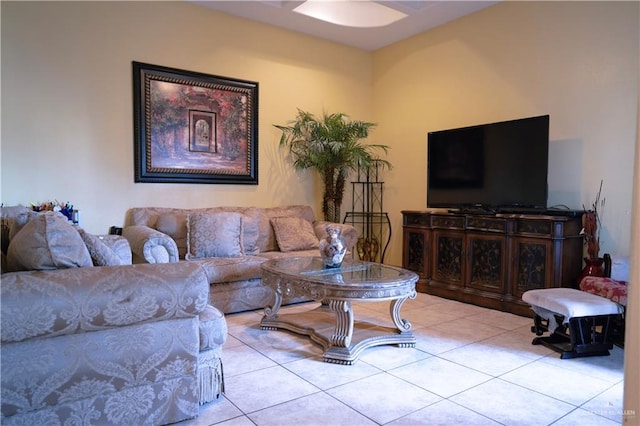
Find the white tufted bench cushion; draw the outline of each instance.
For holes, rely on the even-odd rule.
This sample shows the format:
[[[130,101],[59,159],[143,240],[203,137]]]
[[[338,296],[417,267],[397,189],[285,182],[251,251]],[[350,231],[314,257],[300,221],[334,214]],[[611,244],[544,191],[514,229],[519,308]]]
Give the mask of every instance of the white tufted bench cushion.
[[[577,317],[619,314],[624,310],[622,306],[608,299],[589,293],[580,290],[569,288],[551,288],[547,289],[540,289],[530,290],[524,293],[522,297],[523,301],[534,307],[542,308],[548,311],[565,316],[565,324],[572,318]]]
[[[530,305],[535,314],[534,323],[531,331],[540,336],[546,331],[550,333],[548,337],[538,337],[533,340],[532,344],[536,345],[541,344],[561,353],[561,358],[609,355],[608,350],[613,347],[609,334],[610,324],[615,317],[624,312],[624,307],[606,298],[572,288],[551,288],[547,289],[538,289],[526,291],[522,296],[522,300]]]

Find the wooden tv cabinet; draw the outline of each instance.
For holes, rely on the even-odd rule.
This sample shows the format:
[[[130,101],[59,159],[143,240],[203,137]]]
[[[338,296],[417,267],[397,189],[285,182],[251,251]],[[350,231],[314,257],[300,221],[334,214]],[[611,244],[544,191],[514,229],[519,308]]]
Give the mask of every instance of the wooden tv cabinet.
[[[581,215],[572,216],[537,214],[493,214],[455,213],[420,211],[403,211],[403,267],[417,273],[419,277],[416,287],[417,291],[520,315],[532,317],[533,313],[527,304],[521,301],[521,295],[529,289],[560,287],[575,287],[582,268],[583,246]]]

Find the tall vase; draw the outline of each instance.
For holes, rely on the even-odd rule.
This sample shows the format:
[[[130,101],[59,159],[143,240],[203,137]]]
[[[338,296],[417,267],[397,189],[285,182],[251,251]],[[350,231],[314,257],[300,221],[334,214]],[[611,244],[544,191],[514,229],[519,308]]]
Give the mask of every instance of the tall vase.
[[[585,266],[582,271],[580,275],[578,281],[578,285],[584,277],[589,276],[601,277],[604,276],[604,267],[603,269],[604,259],[602,258],[598,258],[594,259],[584,258]]]

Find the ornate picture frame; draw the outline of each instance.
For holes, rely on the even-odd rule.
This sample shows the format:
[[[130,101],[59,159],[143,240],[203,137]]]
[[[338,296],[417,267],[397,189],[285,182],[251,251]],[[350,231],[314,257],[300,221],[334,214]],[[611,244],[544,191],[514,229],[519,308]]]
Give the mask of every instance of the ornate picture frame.
[[[258,83],[142,63],[133,61],[134,149],[135,182],[146,183],[177,183],[258,184]]]

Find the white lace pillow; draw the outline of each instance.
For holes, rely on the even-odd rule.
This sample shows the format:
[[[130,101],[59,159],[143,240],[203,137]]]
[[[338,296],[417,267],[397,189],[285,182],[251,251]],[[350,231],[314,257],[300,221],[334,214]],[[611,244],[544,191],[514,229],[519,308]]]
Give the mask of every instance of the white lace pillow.
[[[216,212],[214,213],[200,213],[190,214],[187,218],[187,253],[185,257],[190,260],[212,257],[238,257],[244,254],[242,242],[243,226],[243,218],[242,214],[234,212]]]
[[[305,219],[298,217],[277,217],[270,220],[273,228],[280,251],[285,252],[314,249],[319,247],[319,241],[314,231],[312,223]]]
[[[58,269],[93,266],[92,260],[88,250],[78,232],[65,217],[58,213],[47,212],[33,218],[18,231],[12,239],[8,248],[7,258],[10,269],[14,271],[25,270],[41,270]]]

